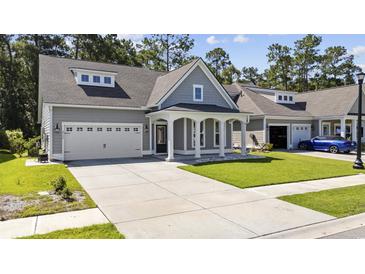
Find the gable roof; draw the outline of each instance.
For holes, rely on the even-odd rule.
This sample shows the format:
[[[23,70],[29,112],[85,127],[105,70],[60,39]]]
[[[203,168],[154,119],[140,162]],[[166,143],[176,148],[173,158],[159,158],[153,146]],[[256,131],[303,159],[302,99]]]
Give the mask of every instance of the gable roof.
[[[297,94],[295,97],[296,102],[306,102],[306,110],[315,116],[328,116],[347,115],[356,101],[358,97],[358,85],[350,85],[346,86],[307,92]]]
[[[199,59],[196,59],[191,62],[179,68],[169,72],[169,73],[162,75],[157,78],[153,89],[148,100],[147,105],[151,106],[156,104],[160,101],[162,97],[166,95],[173,86],[192,68]]]
[[[145,68],[133,67],[122,65],[110,64],[77,60],[43,55],[39,55],[39,95],[44,102],[49,103],[105,106],[120,107],[140,107],[146,105],[150,94],[158,77],[167,73],[165,72],[159,72],[150,70]],[[78,85],[70,68],[79,67],[86,69],[101,71],[109,71],[116,72],[115,79],[115,88]]]
[[[252,87],[236,83],[234,84],[225,86],[226,90],[230,93],[231,97],[235,99],[236,103],[240,108],[242,110],[251,112],[257,115],[285,116],[302,117],[325,116],[338,116],[347,115],[350,111],[357,99],[358,87],[357,85],[352,85],[314,91],[299,93],[295,94],[295,104],[284,104],[276,103],[262,95],[265,90],[264,88]],[[272,93],[272,89],[266,89]]]
[[[229,94],[221,84],[216,78],[209,68],[201,58],[199,58],[186,65],[169,73],[158,78],[155,85],[148,102],[148,106],[152,106],[163,103],[163,102],[174,91],[189,74],[193,72],[196,67],[199,66],[212,83],[217,89],[227,103],[233,108],[238,110],[238,107]]]

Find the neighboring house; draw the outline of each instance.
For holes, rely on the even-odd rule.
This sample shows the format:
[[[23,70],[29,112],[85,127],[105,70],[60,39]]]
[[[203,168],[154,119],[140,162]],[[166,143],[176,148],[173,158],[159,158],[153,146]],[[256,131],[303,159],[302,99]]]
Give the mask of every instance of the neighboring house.
[[[249,114],[244,108],[240,108],[213,75],[201,59],[197,59],[182,67],[170,72],[159,72],[141,68],[52,57],[39,55],[39,120],[41,124],[42,144],[51,159],[68,160],[131,157],[139,157],[150,154],[167,154],[167,160],[174,160],[174,154],[193,155],[198,158],[203,154],[218,153],[221,157],[232,149],[232,122],[236,121],[241,133],[240,140],[245,148],[246,125],[249,121]]]
[[[292,149],[296,149],[299,141],[320,135],[336,135],[356,140],[356,133],[358,94],[358,85],[353,85],[301,93],[259,88],[254,86],[236,84],[224,86],[226,89],[239,107],[239,108],[252,113],[250,116],[250,122],[247,126],[247,146],[254,146],[252,136],[254,135],[259,143],[273,143],[275,148]],[[241,133],[239,125],[234,121],[233,128],[233,144],[240,145],[240,139],[236,136]]]

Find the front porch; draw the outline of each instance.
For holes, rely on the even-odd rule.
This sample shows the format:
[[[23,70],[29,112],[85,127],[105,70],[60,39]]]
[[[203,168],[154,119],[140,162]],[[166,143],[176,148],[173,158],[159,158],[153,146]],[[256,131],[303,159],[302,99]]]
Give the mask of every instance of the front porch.
[[[318,135],[323,136],[340,136],[349,140],[357,141],[357,117],[352,115],[351,116],[335,117],[330,117],[321,119],[318,121],[319,125],[319,130]],[[362,121],[361,129],[361,136],[362,142],[365,142],[364,135],[364,121]]]
[[[241,129],[242,156],[246,156],[246,126],[249,121],[249,117],[247,113],[236,112],[229,109],[214,106],[217,112],[208,111],[204,111],[205,105],[198,109],[194,108],[194,110],[187,108],[176,110],[169,108],[150,113],[146,115],[149,119],[150,127],[150,146],[152,149],[151,154],[156,155],[168,161],[173,161],[176,155],[181,155],[199,160],[204,155],[217,155],[223,159],[227,153],[232,152],[232,123],[237,120],[240,121]]]

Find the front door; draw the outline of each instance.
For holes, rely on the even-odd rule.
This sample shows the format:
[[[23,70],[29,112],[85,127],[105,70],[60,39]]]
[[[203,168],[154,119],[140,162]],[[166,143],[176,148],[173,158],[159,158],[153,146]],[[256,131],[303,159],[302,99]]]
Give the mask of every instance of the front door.
[[[167,153],[167,126],[165,125],[156,125],[156,153]]]
[[[281,149],[287,149],[287,126],[270,126],[269,129],[269,137],[270,143],[272,143],[274,148]]]

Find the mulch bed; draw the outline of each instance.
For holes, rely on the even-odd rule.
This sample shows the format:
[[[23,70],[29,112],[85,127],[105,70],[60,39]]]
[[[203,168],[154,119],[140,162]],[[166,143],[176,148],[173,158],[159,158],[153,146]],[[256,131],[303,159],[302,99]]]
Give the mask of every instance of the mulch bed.
[[[14,195],[0,195],[0,221],[23,217],[25,211],[31,208],[39,208],[40,212],[44,209],[52,211],[53,208],[56,212],[49,212],[50,213],[80,209],[84,207],[83,203],[86,197],[82,192],[77,191],[73,191],[72,199],[66,200],[61,197],[53,192],[50,192],[46,195],[41,195],[37,193],[29,194],[20,196]]]

